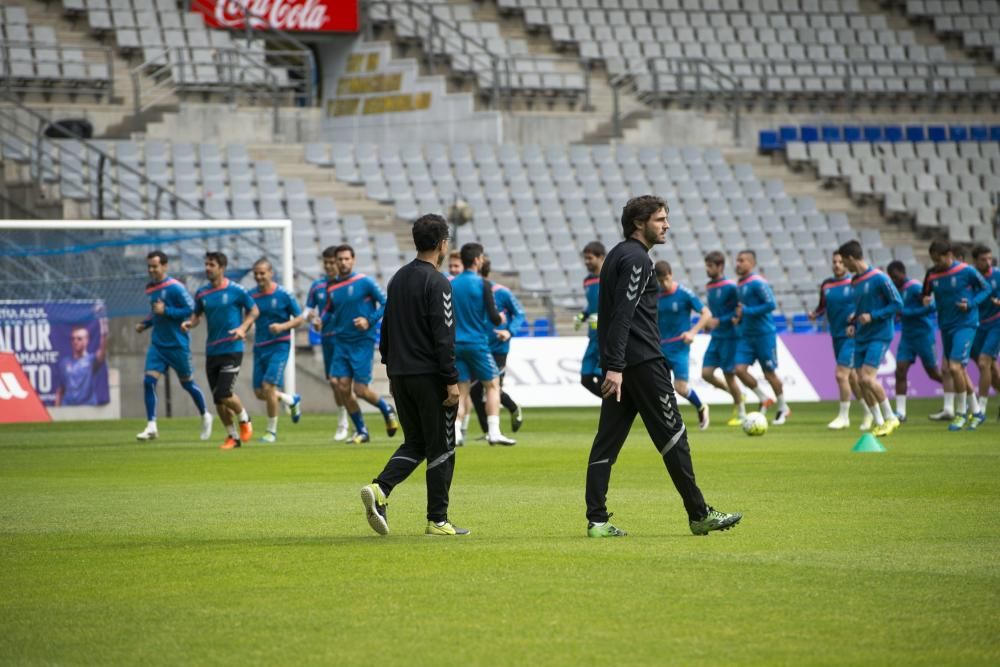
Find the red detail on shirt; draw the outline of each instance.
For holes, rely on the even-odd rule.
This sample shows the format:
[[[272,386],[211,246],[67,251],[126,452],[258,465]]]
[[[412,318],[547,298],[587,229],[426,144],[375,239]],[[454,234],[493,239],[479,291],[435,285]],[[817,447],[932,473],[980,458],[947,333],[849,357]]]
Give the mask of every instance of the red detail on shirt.
[[[159,283],[153,284],[146,287],[145,292],[146,294],[150,294],[158,290],[163,289],[172,285],[176,284],[180,285],[181,283],[175,279],[171,278],[166,278]]]
[[[584,279],[583,284],[585,288],[595,284],[599,284],[600,280],[599,276],[594,278],[590,278]]]
[[[328,285],[326,289],[327,293],[329,293],[344,286],[351,284],[365,277],[365,274],[356,274],[356,275],[348,279],[341,281],[332,283]]]
[[[937,273],[931,273],[928,277],[928,281],[933,281],[943,277],[954,274],[968,267],[968,263],[960,262],[954,265],[945,271]]]
[[[851,278],[844,278],[836,281],[828,282],[823,285],[823,290],[847,285],[851,283]]]
[[[715,282],[711,282],[707,284],[707,289],[714,289],[722,286],[729,285],[736,286],[736,283],[730,279],[722,279]]]
[[[758,274],[753,274],[740,280],[738,284],[740,287],[750,282],[759,281],[767,283],[766,279]]]
[[[225,278],[221,286],[201,291],[196,294],[196,298],[200,299],[206,296],[219,291],[226,289],[230,284],[229,278]]]
[[[869,268],[869,270],[862,274],[853,278],[852,284],[858,284],[867,280],[877,275],[881,275],[883,273],[879,269],[873,268]]]

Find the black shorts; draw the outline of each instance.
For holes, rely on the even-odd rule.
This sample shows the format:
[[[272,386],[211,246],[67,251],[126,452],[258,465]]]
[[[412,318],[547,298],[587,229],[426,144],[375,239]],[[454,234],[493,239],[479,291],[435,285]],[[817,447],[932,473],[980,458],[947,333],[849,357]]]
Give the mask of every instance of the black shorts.
[[[492,355],[494,360],[501,375],[504,374],[508,354],[506,353],[493,352]]]
[[[243,352],[217,355],[206,356],[206,371],[210,389],[216,402],[232,396],[236,380],[242,363]]]

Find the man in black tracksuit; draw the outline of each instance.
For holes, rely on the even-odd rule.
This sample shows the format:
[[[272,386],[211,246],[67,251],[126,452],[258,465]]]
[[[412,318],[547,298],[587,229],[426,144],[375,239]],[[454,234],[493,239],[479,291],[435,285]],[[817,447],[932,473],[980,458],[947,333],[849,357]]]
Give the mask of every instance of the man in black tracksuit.
[[[426,534],[441,536],[465,535],[470,532],[448,522],[449,491],[454,470],[455,422],[459,395],[455,362],[455,329],[451,284],[437,269],[448,252],[448,225],[440,215],[425,215],[414,222],[412,232],[418,257],[397,272],[388,286],[379,347],[382,361],[387,367],[391,390],[404,436],[404,442],[390,458],[382,472],[368,485],[360,490],[370,526],[379,534],[388,535],[387,498],[395,486],[402,482],[426,459],[427,519]]]
[[[743,515],[719,512],[707,505],[696,483],[684,424],[678,409],[669,371],[660,347],[657,314],[658,285],[654,275],[654,265],[648,254],[653,245],[664,243],[668,224],[666,203],[658,197],[647,195],[631,199],[624,208],[621,220],[625,239],[608,254],[601,270],[598,318],[598,330],[601,364],[606,373],[601,389],[603,398],[598,431],[592,446],[586,478],[588,537],[619,537],[627,534],[609,523],[606,498],[612,468],[638,413],[641,417],[688,512],[690,529],[696,534],[728,529],[740,521]]]

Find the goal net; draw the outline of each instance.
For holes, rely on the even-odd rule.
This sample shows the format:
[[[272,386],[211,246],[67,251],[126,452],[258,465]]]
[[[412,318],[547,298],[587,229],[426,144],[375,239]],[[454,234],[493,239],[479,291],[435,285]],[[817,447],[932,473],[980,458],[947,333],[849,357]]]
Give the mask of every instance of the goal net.
[[[287,221],[160,221],[0,221],[0,351],[14,352],[38,394],[58,419],[61,410],[67,418],[142,416],[141,384],[150,332],[137,333],[134,326],[150,313],[146,256],[153,250],[162,250],[168,257],[168,275],[182,283],[192,295],[205,282],[204,257],[207,251],[222,251],[229,259],[226,276],[253,292],[257,289],[251,266],[263,256],[272,262],[276,281],[295,294],[304,308],[304,295],[295,290],[307,284],[310,276],[296,276],[292,259],[291,223]],[[171,397],[169,383],[160,383],[161,401],[167,401],[173,415],[194,415],[194,407],[180,396],[176,382]],[[205,325],[192,331],[191,346],[196,378],[204,382]],[[82,393],[67,376],[72,363],[93,365],[95,381]],[[250,398],[252,333],[246,347],[246,372],[241,374],[237,391]],[[296,377],[294,357],[286,367],[285,387],[294,392]]]

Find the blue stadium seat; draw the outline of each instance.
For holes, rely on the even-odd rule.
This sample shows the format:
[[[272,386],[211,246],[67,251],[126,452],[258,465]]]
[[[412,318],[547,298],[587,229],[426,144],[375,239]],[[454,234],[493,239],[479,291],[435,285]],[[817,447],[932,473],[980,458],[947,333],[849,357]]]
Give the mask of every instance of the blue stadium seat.
[[[879,142],[884,140],[883,128],[880,126],[864,126],[862,133],[865,142]]]
[[[903,140],[903,132],[901,126],[890,125],[883,127],[883,140],[889,142],[895,143]]]
[[[923,125],[912,125],[910,126],[906,126],[905,131],[906,140],[910,142],[923,142],[927,141],[925,129]]]
[[[852,143],[862,141],[862,130],[860,126],[843,126],[843,139],[845,142]]]
[[[777,313],[772,314],[772,319],[775,325],[776,329],[776,333],[783,333],[788,331],[788,321],[787,317],[783,314]]]
[[[802,142],[808,143],[817,142],[819,139],[819,131],[817,127],[813,126],[800,126],[800,134]]]
[[[795,333],[812,333],[816,331],[815,324],[809,318],[807,314],[803,313],[796,313],[792,319],[792,331]]]
[[[949,131],[951,141],[969,141],[968,127],[964,126],[950,126]]]
[[[536,318],[533,323],[533,330],[532,335],[535,337],[555,336],[555,331],[551,321],[545,318]]]
[[[781,126],[779,129],[779,138],[782,148],[787,142],[797,141],[800,139],[799,128],[794,126]]]
[[[989,134],[987,126],[970,126],[969,131],[970,137],[973,141],[984,142],[989,140]]]
[[[948,140],[946,128],[943,126],[928,126],[927,131],[929,140],[933,142],[943,142]]]
[[[842,128],[839,126],[822,126],[821,131],[822,141],[829,143],[842,141]]]
[[[759,150],[762,152],[771,152],[781,150],[784,146],[779,136],[778,132],[771,130],[761,130],[759,133]]]
[[[322,344],[322,338],[320,333],[315,331],[311,326],[308,329],[308,341],[310,346],[317,346]]]
[[[990,140],[1000,142],[1000,125],[994,125],[989,127],[989,132]]]

